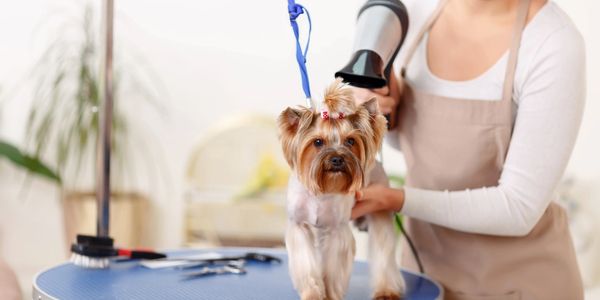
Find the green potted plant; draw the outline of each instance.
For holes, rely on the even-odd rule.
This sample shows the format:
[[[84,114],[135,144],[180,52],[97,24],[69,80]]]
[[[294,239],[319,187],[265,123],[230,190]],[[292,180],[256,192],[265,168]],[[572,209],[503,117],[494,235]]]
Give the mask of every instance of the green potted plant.
[[[77,26],[73,26],[72,17],[65,24],[69,30],[60,35],[50,44],[33,70],[32,74],[36,82],[32,107],[29,113],[26,130],[26,142],[35,157],[43,157],[55,163],[59,175],[62,180],[62,195],[67,243],[71,242],[77,233],[94,234],[96,216],[93,178],[96,155],[96,147],[100,131],[98,119],[98,109],[101,103],[99,62],[101,61],[101,45],[97,41],[100,35],[92,6],[89,2],[84,9],[83,17],[78,19]],[[126,93],[134,90],[139,98],[152,104],[156,104],[156,91],[140,79],[141,75],[135,72],[135,68],[118,68],[124,64],[118,59],[115,63],[114,82],[114,110],[113,115],[111,152],[114,178],[111,196],[111,233],[121,245],[136,246],[143,242],[143,214],[150,203],[147,195],[131,189],[122,184],[123,174],[131,176],[131,145],[127,141],[131,139],[130,130],[130,121],[119,103]],[[116,48],[115,57],[119,57],[119,52]]]

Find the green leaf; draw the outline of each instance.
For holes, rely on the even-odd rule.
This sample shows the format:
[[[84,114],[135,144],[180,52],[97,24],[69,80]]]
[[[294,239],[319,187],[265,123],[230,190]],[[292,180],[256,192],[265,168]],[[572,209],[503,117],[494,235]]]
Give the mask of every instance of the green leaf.
[[[405,182],[405,178],[403,176],[399,175],[389,174],[388,177],[388,179],[392,187],[399,187],[404,186]]]
[[[36,158],[23,153],[16,147],[6,142],[0,141],[0,157],[5,157],[11,161],[16,165],[25,169],[33,173],[38,175],[43,176],[54,181],[59,184],[61,183],[61,179],[59,175],[48,167],[43,162]]]

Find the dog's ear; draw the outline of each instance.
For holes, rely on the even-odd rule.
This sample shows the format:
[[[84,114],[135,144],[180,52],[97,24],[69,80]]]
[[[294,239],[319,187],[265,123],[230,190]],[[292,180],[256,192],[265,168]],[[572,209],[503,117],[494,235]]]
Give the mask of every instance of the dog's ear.
[[[363,103],[362,106],[368,111],[370,115],[375,115],[379,114],[379,111],[377,102],[375,97],[374,97],[369,100]]]
[[[278,125],[281,135],[288,134],[294,134],[297,132],[302,114],[301,109],[288,107],[281,113],[278,119]]]
[[[290,167],[294,168],[294,159],[296,151],[295,146],[294,138],[300,126],[300,122],[303,114],[303,111],[299,108],[295,108],[287,107],[279,116],[277,121],[279,130],[279,136],[281,143],[284,156]]]
[[[365,102],[361,105],[369,114],[369,122],[372,129],[374,139],[374,143],[376,147],[376,151],[378,151],[383,141],[383,138],[387,130],[387,121],[385,117],[380,113],[377,102],[375,96],[369,100]]]

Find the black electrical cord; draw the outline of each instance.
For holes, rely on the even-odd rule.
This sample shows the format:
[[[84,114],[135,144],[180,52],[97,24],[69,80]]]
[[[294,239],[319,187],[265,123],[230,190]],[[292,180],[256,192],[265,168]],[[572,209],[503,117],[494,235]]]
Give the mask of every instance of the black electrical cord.
[[[418,265],[418,266],[420,273],[424,274],[425,272],[419,256],[417,251],[410,237],[406,231],[405,230],[398,214],[394,214],[396,224],[400,229],[403,235],[405,236],[408,243],[410,247],[412,253]]]

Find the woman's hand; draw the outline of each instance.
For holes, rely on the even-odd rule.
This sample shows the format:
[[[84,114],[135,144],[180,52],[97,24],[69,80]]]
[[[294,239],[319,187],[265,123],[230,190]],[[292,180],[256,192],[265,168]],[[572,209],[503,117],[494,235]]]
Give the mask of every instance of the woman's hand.
[[[354,219],[370,213],[384,210],[395,211],[399,211],[402,209],[404,202],[404,190],[400,189],[390,188],[380,184],[373,184],[356,193],[356,203],[352,209],[351,218]]]
[[[396,110],[396,106],[398,105],[401,94],[395,75],[391,72],[388,86],[378,89],[372,89],[374,90],[364,88],[352,87],[353,91],[357,104],[361,104],[375,97],[377,100],[380,112],[383,114],[389,114]]]

